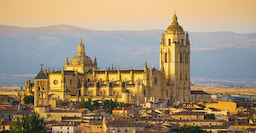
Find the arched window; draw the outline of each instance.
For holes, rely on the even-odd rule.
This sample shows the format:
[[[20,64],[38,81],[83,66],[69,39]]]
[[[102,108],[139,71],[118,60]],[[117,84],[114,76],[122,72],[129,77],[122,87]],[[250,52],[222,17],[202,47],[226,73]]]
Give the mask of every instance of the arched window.
[[[146,91],[144,89],[143,93],[144,97],[146,95]]]
[[[157,77],[155,77],[154,80],[154,84],[157,84]]]
[[[167,53],[165,53],[165,63],[167,63]]]
[[[171,46],[171,39],[169,39],[168,42],[169,46]]]

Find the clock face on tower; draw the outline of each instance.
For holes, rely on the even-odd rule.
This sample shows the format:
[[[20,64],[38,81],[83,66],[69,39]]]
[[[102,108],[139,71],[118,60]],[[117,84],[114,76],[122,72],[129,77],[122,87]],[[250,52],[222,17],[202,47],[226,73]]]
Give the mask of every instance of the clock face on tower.
[[[53,84],[57,85],[58,84],[58,80],[54,80],[53,83]]]

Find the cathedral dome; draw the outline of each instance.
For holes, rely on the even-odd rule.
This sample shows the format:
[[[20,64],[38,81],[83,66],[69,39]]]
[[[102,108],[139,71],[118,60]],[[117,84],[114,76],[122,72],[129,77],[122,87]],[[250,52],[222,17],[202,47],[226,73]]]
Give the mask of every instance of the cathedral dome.
[[[83,65],[81,64],[88,65],[92,65],[92,61],[91,58],[85,55],[83,56],[75,56],[71,59],[70,64],[71,65]]]
[[[80,40],[80,44],[77,46],[77,55],[72,58],[70,62],[70,65],[92,65],[92,61],[90,57],[86,56],[85,51],[85,47],[82,43],[82,40]]]
[[[173,18],[173,22],[172,23],[167,29],[167,31],[178,32],[176,31],[180,32],[179,31],[183,32],[183,29],[178,23],[176,14],[174,14]]]

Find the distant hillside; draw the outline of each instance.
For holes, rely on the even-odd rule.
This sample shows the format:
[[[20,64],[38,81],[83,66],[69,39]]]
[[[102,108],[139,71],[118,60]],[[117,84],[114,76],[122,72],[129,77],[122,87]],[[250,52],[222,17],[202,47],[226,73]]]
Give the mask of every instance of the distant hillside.
[[[0,45],[2,46],[0,50],[0,63],[0,86],[21,85],[24,83],[24,77],[34,75],[38,73],[40,69],[40,64],[42,63],[51,69],[54,68],[55,70],[64,66],[66,56],[68,56],[70,60],[76,53],[76,48],[82,36],[86,49],[86,54],[93,59],[96,56],[98,60],[99,67],[103,69],[108,66],[119,66],[125,68],[135,67],[136,68],[143,68],[144,62],[146,60],[150,68],[153,65],[158,68],[159,62],[159,44],[162,30],[138,31],[105,31],[91,30],[65,25],[58,25],[46,27],[32,28],[26,28],[2,25],[0,28]],[[256,79],[255,69],[256,65],[255,59],[256,57],[256,33],[246,34],[238,34],[230,32],[212,32],[206,33],[200,32],[190,32],[191,50],[191,77],[217,78],[242,79]],[[15,82],[11,80],[16,79]]]

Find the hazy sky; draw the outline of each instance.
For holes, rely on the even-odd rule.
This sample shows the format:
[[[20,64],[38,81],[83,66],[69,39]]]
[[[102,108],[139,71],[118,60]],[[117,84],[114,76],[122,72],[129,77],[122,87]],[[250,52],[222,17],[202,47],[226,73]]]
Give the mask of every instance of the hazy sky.
[[[171,22],[172,17],[175,10],[179,20],[178,20],[185,30],[196,32],[207,31],[231,31],[239,33],[245,33],[256,32],[256,0],[1,0],[0,7],[0,25],[10,25],[28,27],[48,26],[51,25],[64,24],[71,25],[83,28],[103,30],[143,30],[158,29],[165,30]]]

